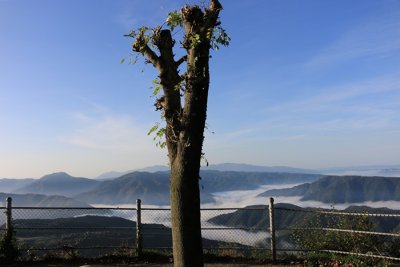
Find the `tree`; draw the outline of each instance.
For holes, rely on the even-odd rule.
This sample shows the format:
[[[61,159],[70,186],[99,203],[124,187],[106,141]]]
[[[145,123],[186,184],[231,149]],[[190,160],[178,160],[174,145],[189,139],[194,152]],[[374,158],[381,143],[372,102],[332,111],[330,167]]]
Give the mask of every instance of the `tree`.
[[[142,27],[127,36],[134,38],[132,47],[133,51],[141,55],[158,70],[159,76],[155,83],[157,84],[154,94],[162,93],[156,100],[156,110],[161,110],[165,123],[165,127],[154,126],[149,132],[155,132],[157,137],[165,137],[164,141],[158,144],[167,147],[170,166],[170,189],[174,266],[203,266],[202,241],[201,237],[199,175],[203,144],[210,76],[209,67],[210,49],[217,50],[219,45],[228,46],[230,39],[221,26],[218,16],[223,7],[218,0],[211,0],[209,6],[202,8],[196,5],[184,5],[180,11],[174,11],[169,14],[165,24],[154,28]],[[180,44],[184,51],[183,56],[176,60],[173,49],[176,42],[172,37],[175,28],[183,29],[183,38]],[[183,67],[185,71],[180,71],[179,67]],[[182,65],[186,61],[186,66]]]

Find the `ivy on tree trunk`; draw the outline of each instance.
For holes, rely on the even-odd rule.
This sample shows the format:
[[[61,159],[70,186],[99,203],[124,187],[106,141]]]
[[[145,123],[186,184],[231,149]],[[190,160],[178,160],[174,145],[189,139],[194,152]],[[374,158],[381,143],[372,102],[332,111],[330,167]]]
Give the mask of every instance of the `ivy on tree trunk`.
[[[210,49],[218,49],[220,45],[228,45],[231,40],[220,25],[219,16],[222,6],[218,0],[211,0],[208,7],[202,8],[196,5],[191,6],[185,5],[181,10],[169,13],[166,23],[168,27],[159,26],[152,29],[143,27],[131,32],[128,36],[134,38],[132,49],[143,56],[147,62],[152,64],[159,71],[159,83],[162,88],[162,95],[157,98],[155,105],[157,110],[161,110],[165,123],[165,127],[158,130],[156,135],[165,137],[163,145],[167,147],[170,166],[170,188],[173,246],[174,266],[203,266],[203,257],[201,231],[199,175],[206,118],[207,104],[210,77],[209,72]],[[185,52],[179,59],[175,59],[173,48],[176,42],[172,37],[172,33],[176,27],[184,30],[183,39],[180,43]],[[181,74],[179,68],[185,62],[185,72]],[[156,131],[158,127],[152,127],[151,132]],[[156,95],[159,90],[155,90]]]

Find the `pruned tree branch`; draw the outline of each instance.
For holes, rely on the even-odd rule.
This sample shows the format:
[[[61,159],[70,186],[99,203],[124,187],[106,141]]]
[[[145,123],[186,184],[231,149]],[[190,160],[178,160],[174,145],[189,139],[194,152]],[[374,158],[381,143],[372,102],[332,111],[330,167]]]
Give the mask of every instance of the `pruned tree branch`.
[[[147,60],[152,63],[154,67],[155,67],[159,70],[162,68],[160,60],[156,53],[147,45],[146,44],[140,52],[145,56]]]
[[[219,14],[222,9],[222,6],[218,0],[211,0],[210,3],[209,9],[206,9],[205,12],[205,20],[203,26],[201,30],[203,31],[207,31],[207,29],[212,28],[218,24],[218,20]]]
[[[175,62],[177,63],[175,63],[178,68],[183,62],[187,61],[187,55],[185,55],[183,56],[177,61]]]

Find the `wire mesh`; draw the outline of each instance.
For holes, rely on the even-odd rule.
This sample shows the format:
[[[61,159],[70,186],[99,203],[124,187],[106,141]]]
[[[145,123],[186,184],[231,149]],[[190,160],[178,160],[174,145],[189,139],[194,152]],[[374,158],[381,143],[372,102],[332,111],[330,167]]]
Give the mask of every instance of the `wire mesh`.
[[[261,256],[265,257],[269,251],[269,237],[267,220],[268,214],[268,210],[263,206],[255,206],[244,208],[228,208],[220,209],[216,208],[210,209],[202,209],[201,213],[203,244],[203,248],[209,253],[224,257],[226,256],[231,257],[251,258]]]
[[[290,253],[296,252],[304,256],[317,255],[320,253],[331,253],[358,256],[364,256],[379,258],[396,259],[400,260],[400,214],[395,214],[390,210],[386,213],[374,214],[360,208],[357,211],[351,212],[333,210],[325,210],[312,208],[304,209],[296,209],[284,207],[276,207],[275,210],[276,217],[275,222],[277,229],[277,250],[281,252]]]
[[[69,256],[95,257],[111,253],[122,253],[127,254],[135,252],[137,247],[137,210],[133,208],[56,208],[12,207],[13,224],[19,246],[28,257],[54,251]],[[390,213],[371,214],[359,211],[349,212],[308,208],[304,209],[288,204],[275,204],[275,212],[276,248],[282,257],[294,254],[306,257],[313,253],[329,252],[340,253],[352,253],[356,255],[373,255],[380,257],[400,258],[400,214]],[[203,240],[203,247],[206,251],[221,255],[249,257],[256,255],[271,255],[270,221],[268,206],[261,205],[244,208],[201,209],[201,224]],[[172,242],[170,208],[141,208],[142,248],[146,250],[161,250],[171,254]],[[5,230],[6,208],[0,208],[0,230]]]
[[[265,208],[257,207],[252,208],[243,208],[221,209],[204,209],[201,211],[202,221],[202,234],[205,239],[204,243],[204,247],[216,247],[253,248],[265,248],[268,244],[268,226],[267,222],[268,212]]]
[[[6,221],[6,209],[4,208],[0,208],[0,237],[6,229],[5,225]]]
[[[118,250],[120,248],[136,248],[136,211],[132,209],[87,208],[19,208],[17,207],[12,209],[13,224],[19,246],[22,252],[41,254],[37,251],[57,251],[69,255],[75,255],[79,252],[79,256],[92,257]]]
[[[143,208],[141,211],[142,217],[142,227],[143,245],[143,249],[168,249],[168,250],[172,248],[171,220],[170,209],[147,209]]]

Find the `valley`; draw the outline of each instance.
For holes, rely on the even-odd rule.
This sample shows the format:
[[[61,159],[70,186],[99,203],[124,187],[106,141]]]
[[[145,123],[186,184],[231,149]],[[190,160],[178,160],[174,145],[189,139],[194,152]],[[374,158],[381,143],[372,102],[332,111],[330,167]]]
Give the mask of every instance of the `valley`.
[[[372,207],[387,207],[398,208],[400,201],[400,178],[381,176],[344,176],[319,174],[315,171],[284,167],[268,167],[243,164],[221,164],[202,169],[200,180],[201,203],[203,207],[241,207],[250,205],[265,204],[270,197],[274,197],[278,203],[289,203],[303,207],[319,207],[324,208],[332,206],[339,208],[345,208],[351,205],[364,205]],[[108,206],[134,206],[137,199],[141,199],[143,204],[149,206],[169,206],[169,178],[164,166],[156,166],[142,169],[150,171],[133,171],[114,178],[104,178],[108,176],[122,174],[117,172],[111,172],[101,175],[99,179],[92,179],[81,177],[75,177],[63,172],[46,175],[38,179],[0,179],[0,202],[3,206],[5,199],[8,195],[13,198],[15,206],[52,207],[63,206],[67,207]],[[272,170],[267,173],[263,170]]]
[[[317,214],[322,210],[328,212],[333,211],[388,214],[399,214],[400,202],[399,198],[400,178],[390,177],[346,176],[325,175],[316,173],[288,172],[277,172],[217,170],[201,170],[200,186],[202,211],[201,216],[203,243],[205,247],[215,248],[222,247],[234,247],[249,256],[252,249],[266,249],[269,245],[269,227],[268,204],[270,196],[275,199],[275,223],[284,231],[278,231],[277,243],[278,247],[293,249],[297,246],[292,236],[297,233],[291,229],[310,227],[336,227],[334,223],[342,221],[341,217]],[[15,180],[12,186],[2,187],[0,191],[10,191],[0,193],[0,205],[4,207],[6,197],[13,198],[13,217],[19,243],[23,247],[43,247],[54,249],[69,247],[97,248],[104,247],[102,252],[95,249],[85,249],[79,254],[92,257],[99,253],[114,252],[113,247],[136,247],[136,199],[142,199],[141,219],[143,226],[144,246],[149,248],[170,247],[171,242],[169,202],[169,179],[167,171],[160,171],[154,168],[154,172],[136,171],[124,174],[116,178],[94,179],[70,176],[66,173],[57,173],[46,175],[38,179],[29,179]],[[375,218],[368,219],[369,230],[391,233],[400,232],[400,218]],[[0,215],[0,228],[5,229],[5,217]],[[393,245],[392,239],[387,239],[382,245]]]

